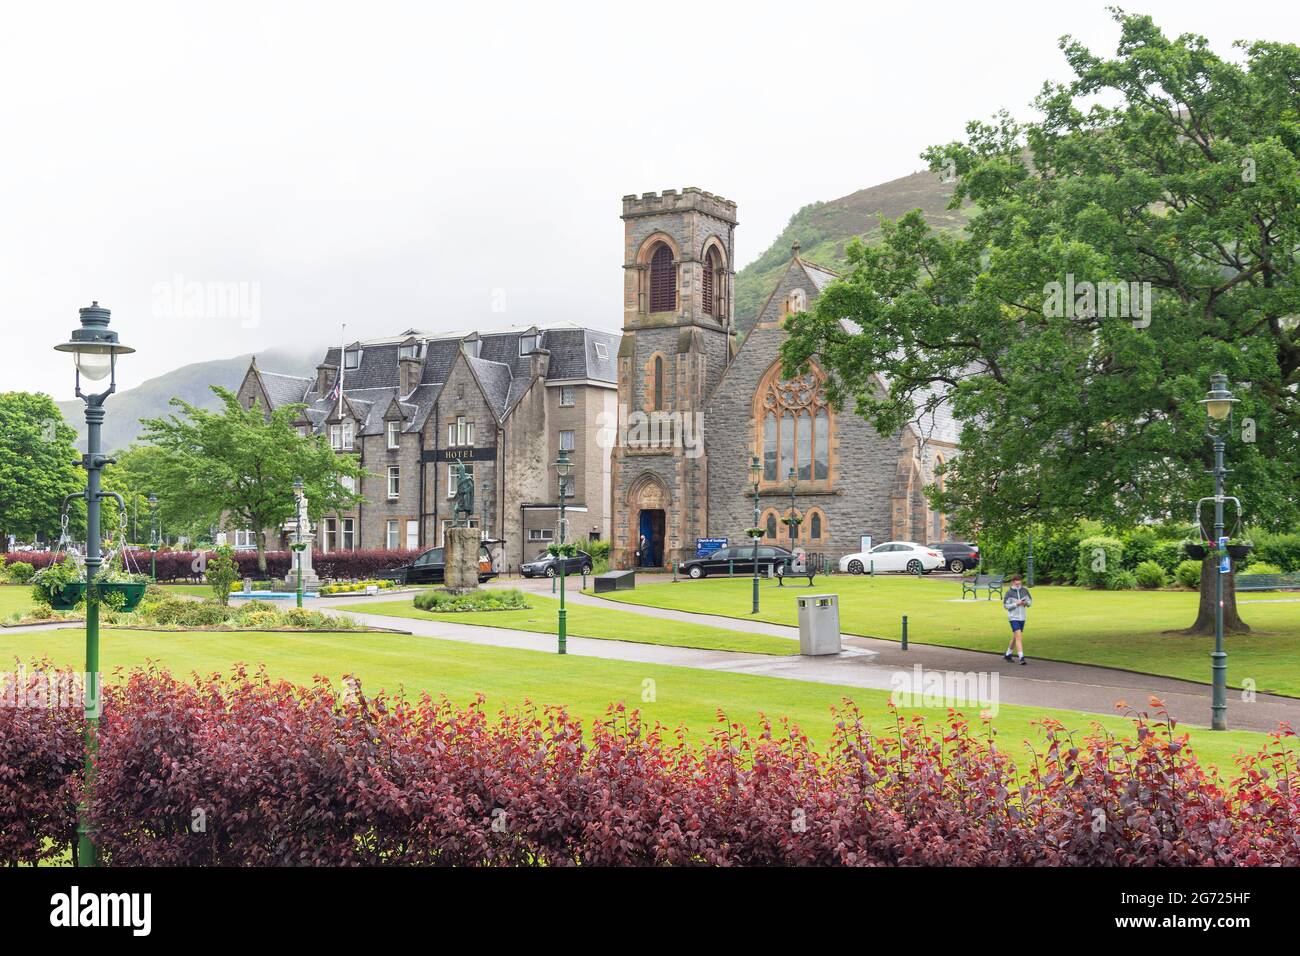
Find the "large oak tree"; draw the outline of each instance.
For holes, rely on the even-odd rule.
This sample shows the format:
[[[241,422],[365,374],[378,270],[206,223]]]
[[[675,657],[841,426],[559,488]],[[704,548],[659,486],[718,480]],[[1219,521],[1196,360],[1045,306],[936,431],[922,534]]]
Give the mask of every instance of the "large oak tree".
[[[1192,523],[1192,502],[1211,491],[1203,398],[1213,372],[1226,372],[1241,402],[1228,435],[1229,492],[1242,498],[1248,523],[1261,528],[1293,527],[1300,516],[1300,348],[1297,252],[1300,247],[1300,47],[1270,41],[1239,44],[1237,61],[1221,58],[1199,36],[1166,37],[1150,18],[1115,12],[1122,35],[1114,58],[1098,57],[1067,36],[1060,43],[1074,79],[1044,86],[1033,122],[1018,123],[1007,115],[968,126],[966,140],[932,148],[925,155],[935,172],[959,177],[954,203],[973,203],[968,230],[961,236],[932,231],[918,211],[886,226],[880,245],[850,244],[847,275],[821,296],[812,312],[791,318],[784,354],[789,372],[814,357],[830,375],[830,392],[887,431],[895,430],[947,392],[962,426],[961,456],[931,499],[963,528],[1002,538],[1021,532],[1027,521],[1064,522],[1087,516],[1120,525],[1168,515]],[[1201,611],[1193,631],[1212,625],[1212,569],[1203,568]],[[1119,283],[1136,294],[1124,303],[1117,289],[1089,303],[1084,283]],[[1244,628],[1229,604],[1228,626]]]

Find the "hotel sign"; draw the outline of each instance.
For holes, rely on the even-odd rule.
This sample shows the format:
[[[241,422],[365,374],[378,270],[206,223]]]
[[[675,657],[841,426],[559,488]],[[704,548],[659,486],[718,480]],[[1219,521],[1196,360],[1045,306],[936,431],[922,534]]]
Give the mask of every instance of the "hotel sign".
[[[463,447],[428,450],[423,451],[422,460],[426,462],[449,462],[462,461],[467,462],[496,461],[496,446],[487,446],[485,447]]]

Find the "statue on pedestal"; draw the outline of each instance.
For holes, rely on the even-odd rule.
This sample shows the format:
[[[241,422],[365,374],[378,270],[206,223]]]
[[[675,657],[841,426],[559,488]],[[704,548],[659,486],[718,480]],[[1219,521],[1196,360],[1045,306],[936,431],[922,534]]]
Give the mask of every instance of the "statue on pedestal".
[[[456,464],[456,487],[455,502],[453,512],[453,527],[467,527],[469,518],[474,514],[474,480],[472,474],[466,470],[463,462],[458,460]]]

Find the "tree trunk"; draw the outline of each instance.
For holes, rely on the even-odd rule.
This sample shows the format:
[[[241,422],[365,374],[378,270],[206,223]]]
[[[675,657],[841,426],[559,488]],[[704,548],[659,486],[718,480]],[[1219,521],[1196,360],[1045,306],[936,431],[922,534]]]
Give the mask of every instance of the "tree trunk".
[[[266,532],[263,530],[256,532],[257,547],[258,569],[261,577],[264,581],[267,576],[266,545]]]
[[[1198,613],[1195,623],[1182,633],[1193,635],[1215,635],[1215,577],[1219,575],[1217,559],[1208,557],[1202,561]],[[1238,615],[1236,604],[1234,572],[1223,575],[1224,633],[1248,633],[1251,629]]]

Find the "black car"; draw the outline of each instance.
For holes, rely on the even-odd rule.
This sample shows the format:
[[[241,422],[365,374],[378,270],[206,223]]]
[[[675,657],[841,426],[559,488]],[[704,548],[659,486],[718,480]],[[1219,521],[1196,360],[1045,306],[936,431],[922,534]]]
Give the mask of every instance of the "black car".
[[[376,577],[393,580],[402,585],[419,584],[439,584],[445,581],[445,562],[444,549],[439,547],[427,550],[409,564],[386,570],[379,573]],[[493,569],[491,556],[486,546],[481,546],[479,556],[479,570],[478,581],[482,583],[498,575]]]
[[[944,555],[945,567],[951,573],[962,573],[971,568],[977,567],[980,559],[978,546],[967,542],[952,541],[929,545],[933,549],[938,550]]]
[[[560,571],[559,559],[543,551],[533,561],[521,565],[520,570],[522,575],[529,578],[539,576],[554,577],[559,575]],[[564,559],[564,574],[590,574],[593,566],[592,558],[587,552],[576,551],[574,555]]]
[[[719,549],[704,557],[681,562],[679,572],[696,579],[712,574],[725,574],[729,572],[752,574],[754,567],[754,545],[740,545]],[[757,548],[759,572],[764,574],[769,566],[775,566],[774,573],[782,576],[793,559],[793,553],[781,547],[761,545]]]

